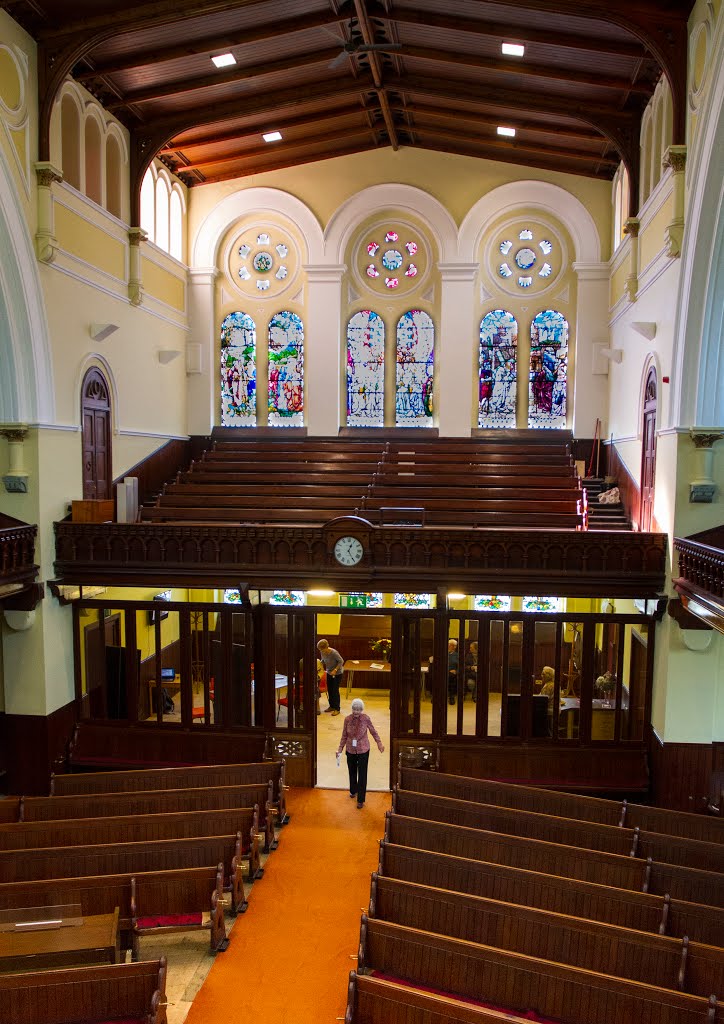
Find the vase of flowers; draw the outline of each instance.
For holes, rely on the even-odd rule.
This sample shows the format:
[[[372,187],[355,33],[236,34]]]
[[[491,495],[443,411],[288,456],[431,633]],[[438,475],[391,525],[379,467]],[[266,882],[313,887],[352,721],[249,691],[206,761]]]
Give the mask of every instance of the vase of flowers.
[[[371,642],[370,646],[372,650],[377,656],[382,658],[386,662],[390,662],[392,642],[390,638],[380,638]]]

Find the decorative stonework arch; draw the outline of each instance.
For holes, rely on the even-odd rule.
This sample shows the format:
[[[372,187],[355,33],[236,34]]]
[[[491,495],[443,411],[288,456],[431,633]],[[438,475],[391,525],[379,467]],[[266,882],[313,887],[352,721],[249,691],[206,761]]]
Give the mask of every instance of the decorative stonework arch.
[[[99,353],[91,352],[86,355],[78,367],[74,390],[74,408],[79,412],[82,406],[83,392],[83,384],[89,371],[98,370],[104,378],[109,390],[110,396],[111,420],[113,435],[117,435],[120,430],[119,416],[120,406],[118,389],[114,373],[108,360]]]
[[[370,211],[390,208],[405,211],[422,220],[430,229],[438,248],[441,262],[453,262],[458,260],[457,249],[457,231],[453,218],[441,203],[430,194],[416,187],[397,183],[372,185],[347,199],[333,214],[325,231],[325,255],[329,263],[343,264],[350,237],[362,220],[369,216]]]
[[[5,154],[0,147],[0,250],[3,254],[0,266],[0,423],[53,423],[55,418],[52,360],[45,309],[35,254]]]
[[[203,222],[190,246],[191,256],[190,267],[198,269],[216,267],[220,240],[230,225],[249,214],[258,214],[265,212],[281,215],[287,218],[296,226],[307,245],[306,262],[313,264],[324,263],[324,244],[322,230],[317,218],[305,204],[290,193],[267,187],[253,187],[233,193],[219,202]]]
[[[572,194],[559,186],[535,180],[522,180],[501,185],[478,200],[465,216],[459,231],[459,260],[472,263],[476,261],[481,238],[491,220],[507,213],[511,215],[521,207],[537,209],[559,219],[570,233],[575,247],[574,261],[581,263],[598,263],[601,259],[601,243],[594,221],[585,206]]]

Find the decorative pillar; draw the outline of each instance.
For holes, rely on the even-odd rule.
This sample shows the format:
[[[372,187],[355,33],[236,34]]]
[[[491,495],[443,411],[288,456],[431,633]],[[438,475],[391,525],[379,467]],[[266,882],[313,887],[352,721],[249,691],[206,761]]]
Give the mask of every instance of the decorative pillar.
[[[475,302],[475,287],[480,265],[476,263],[451,263],[438,263],[441,279],[440,325],[436,343],[434,400],[436,404],[435,420],[441,436],[470,436],[473,423],[478,421],[473,415],[473,393],[469,385],[470,378],[478,379],[477,347],[471,360],[470,337],[474,336],[473,313]]]
[[[684,227],[685,193],[685,172],[687,149],[686,145],[672,145],[667,148],[663,158],[662,164],[664,168],[671,168],[673,173],[673,197],[674,213],[673,220],[667,225],[665,233],[667,254],[670,258],[680,258]]]
[[[46,263],[52,263],[57,253],[57,244],[54,232],[54,203],[52,191],[52,183],[63,181],[63,173],[48,161],[35,163],[38,191],[38,225],[35,237],[36,254],[39,261]]]
[[[692,429],[689,433],[695,449],[694,479],[690,480],[689,503],[712,503],[717,489],[717,484],[713,477],[713,445],[724,437],[724,431],[699,431]]]
[[[576,322],[574,328],[574,359],[569,359],[568,374],[568,401],[573,413],[572,425],[575,437],[593,437],[597,416],[603,419],[607,403],[608,384],[596,364],[596,355],[609,345],[608,311],[610,270],[608,264],[574,262],[572,266],[577,278]],[[523,373],[519,369],[519,380],[524,381]]]
[[[627,219],[624,225],[624,233],[628,235],[631,240],[630,251],[630,271],[624,285],[627,297],[630,302],[636,301],[638,289],[639,257],[639,243],[638,239],[640,227],[640,219],[631,217]]]
[[[340,425],[345,425],[345,404],[343,400],[346,365],[343,356],[341,313],[341,284],[347,265],[305,265],[303,269],[307,277],[307,294],[304,351],[305,372],[304,393],[305,421],[309,435],[332,436],[337,434]]]
[[[28,493],[28,474],[24,466],[24,441],[28,433],[28,428],[23,424],[0,426],[0,436],[5,437],[8,442],[9,468],[2,478],[7,493]]]
[[[147,233],[141,227],[133,227],[128,230],[129,246],[129,271],[128,294],[132,305],[137,306],[141,305],[143,300],[143,292],[141,266],[141,242],[146,241],[148,237]]]
[[[189,269],[189,338],[186,349],[187,397],[187,433],[194,435],[207,435],[218,420],[217,410],[220,406],[219,378],[215,371],[218,364],[215,354],[218,331],[215,313],[215,283],[219,275],[218,269],[211,267]]]

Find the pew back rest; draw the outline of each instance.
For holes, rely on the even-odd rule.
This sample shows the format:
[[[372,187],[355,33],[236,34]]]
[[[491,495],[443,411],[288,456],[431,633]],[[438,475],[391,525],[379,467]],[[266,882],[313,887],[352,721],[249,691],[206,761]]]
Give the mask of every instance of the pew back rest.
[[[221,787],[266,783],[268,779],[273,779],[277,794],[282,765],[282,761],[264,761],[248,763],[123,771],[54,775],[52,793],[57,796],[156,790]]]
[[[27,797],[21,801],[22,821],[41,821],[131,815],[147,815],[202,810],[215,810],[252,806],[258,803],[263,817],[266,804],[267,788],[263,783],[239,786],[213,787],[189,789],[129,792],[98,794],[91,800],[84,796]]]

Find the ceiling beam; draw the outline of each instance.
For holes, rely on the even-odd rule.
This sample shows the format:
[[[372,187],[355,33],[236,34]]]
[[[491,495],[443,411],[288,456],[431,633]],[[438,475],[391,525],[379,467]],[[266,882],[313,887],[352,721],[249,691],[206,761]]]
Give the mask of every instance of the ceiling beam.
[[[253,175],[286,168],[291,166],[295,167],[304,164],[342,157],[381,148],[380,146],[372,146],[368,143],[342,147],[332,153],[324,154],[297,154],[291,161],[287,158],[279,159],[236,168],[218,175],[205,176],[204,183],[211,183],[232,180],[249,175]]]
[[[581,84],[610,90],[642,92],[648,96],[653,94],[656,83],[592,74],[583,70],[555,67],[551,65],[535,65],[525,61],[506,61],[482,57],[474,55],[405,44],[401,56],[420,59],[424,61],[470,67],[497,75],[502,74]]]
[[[487,149],[497,150],[506,155],[511,152],[549,156],[554,159],[559,158],[563,161],[570,161],[601,164],[614,168],[621,162],[616,158],[604,157],[599,153],[563,149],[526,142],[516,139],[505,140],[497,137],[482,137],[469,134],[463,137],[457,132],[437,127],[430,127],[416,121],[415,130],[419,136],[433,135],[437,139],[444,139],[450,141],[483,146]]]
[[[275,119],[262,127],[250,128],[245,126],[233,131],[227,131],[216,133],[209,133],[186,140],[182,137],[173,140],[170,144],[159,151],[159,155],[168,155],[181,151],[185,153],[196,148],[200,148],[257,137],[264,131],[271,130],[287,131],[296,128],[347,117],[354,117],[367,113],[367,108],[359,103],[321,111],[311,111],[307,114],[295,118]]]
[[[653,59],[639,42],[620,41],[534,28],[526,25],[517,25],[511,28],[509,22],[484,21],[425,11],[416,11],[396,8],[391,12],[381,12],[375,15],[396,23],[443,29],[483,37],[525,43],[537,43],[585,52],[604,53],[641,59]]]
[[[83,82],[94,78],[193,56],[226,52],[239,47],[258,43],[270,38],[277,39],[282,36],[318,28],[330,28],[348,20],[348,15],[330,13],[309,15],[282,21],[269,22],[232,33],[207,37],[184,44],[156,49],[140,50],[103,62],[97,63],[90,69],[75,74],[76,80]]]
[[[593,168],[589,169],[573,164],[566,165],[565,160],[548,159],[541,156],[533,156],[513,150],[501,157],[500,153],[485,146],[478,147],[466,146],[459,143],[453,146],[448,143],[438,143],[433,139],[418,148],[471,157],[475,159],[487,159],[500,162],[509,163],[566,173],[598,178],[611,181],[612,177],[610,170],[602,171],[597,171]],[[596,160],[592,159],[591,163],[595,164]]]
[[[85,15],[55,23],[39,30],[37,38],[43,41],[79,34],[90,36],[100,33],[106,38],[126,32],[137,32],[142,29],[189,19],[236,11],[240,8],[258,6],[258,0],[154,0],[154,2],[141,2],[109,12]]]
[[[394,120],[387,96],[384,90],[381,61],[377,52],[371,50],[368,54],[369,63],[391,146],[394,151],[399,148],[399,144]],[[364,0],[353,0],[359,26],[365,44],[370,45],[375,42],[374,30],[365,7]]]
[[[448,123],[452,120],[470,124],[475,126],[496,127],[500,124],[500,118],[482,116],[471,111],[457,110],[450,107],[441,108],[418,103],[409,103],[401,108],[402,112],[441,120]],[[553,126],[543,123],[515,119],[515,126],[519,132],[529,132],[534,134],[553,135],[563,138],[569,138],[583,143],[587,142],[600,145],[603,140],[599,132],[587,131],[560,125]]]
[[[138,90],[125,92],[123,98],[104,103],[105,108],[112,112],[122,108],[126,108],[176,95],[180,95],[211,88],[231,85],[277,72],[293,70],[331,61],[339,53],[339,46],[315,52],[309,54],[267,62],[263,64],[244,67],[237,67],[230,71],[207,75],[189,79],[180,79],[173,82],[160,82],[153,86]]]

